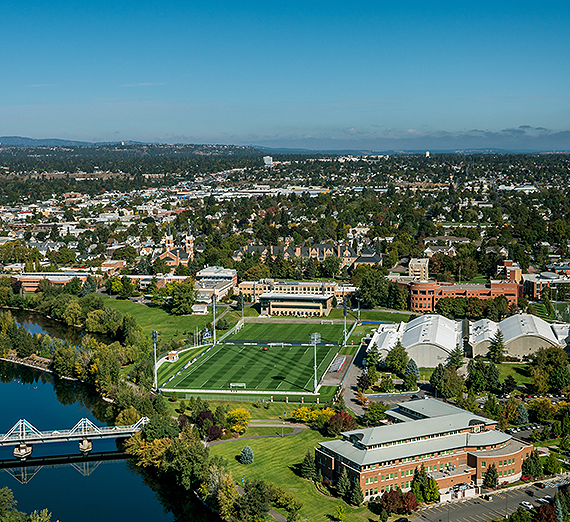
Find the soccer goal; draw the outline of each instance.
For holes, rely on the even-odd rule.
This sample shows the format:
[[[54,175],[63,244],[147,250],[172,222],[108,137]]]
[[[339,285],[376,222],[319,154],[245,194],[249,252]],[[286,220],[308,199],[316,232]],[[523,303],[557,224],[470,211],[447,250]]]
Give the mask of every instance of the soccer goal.
[[[230,386],[229,384],[230,389],[246,389],[246,383],[230,383]]]
[[[334,320],[321,320],[321,325],[332,325],[334,324]]]

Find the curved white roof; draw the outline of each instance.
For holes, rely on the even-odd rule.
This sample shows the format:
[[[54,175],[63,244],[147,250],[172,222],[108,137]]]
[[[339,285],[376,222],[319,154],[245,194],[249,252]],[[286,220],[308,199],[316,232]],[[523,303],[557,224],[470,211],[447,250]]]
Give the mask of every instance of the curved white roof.
[[[425,315],[419,317],[408,323],[402,338],[402,345],[407,349],[418,344],[432,344],[437,345],[448,351],[453,351],[460,340],[461,332],[461,324],[440,315]]]
[[[488,319],[482,319],[473,323],[470,328],[470,340],[471,344],[475,345],[482,342],[487,341],[491,341],[494,337],[498,329],[498,324]]]
[[[558,346],[559,342],[552,329],[550,324],[538,317],[530,314],[517,314],[503,320],[499,323],[499,327],[503,335],[505,344],[521,336],[528,336],[532,335],[540,337]]]

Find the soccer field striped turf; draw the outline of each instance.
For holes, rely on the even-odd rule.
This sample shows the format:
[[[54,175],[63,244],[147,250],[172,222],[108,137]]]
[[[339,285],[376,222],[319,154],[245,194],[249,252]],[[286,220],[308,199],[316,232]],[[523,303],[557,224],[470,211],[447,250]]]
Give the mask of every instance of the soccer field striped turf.
[[[312,346],[272,346],[265,351],[263,346],[239,345],[225,344],[217,346],[168,383],[167,388],[188,389],[221,390],[230,390],[230,383],[246,383],[246,391],[280,391],[313,392],[313,364],[314,354]],[[317,346],[317,378],[320,379],[339,350],[339,346]]]
[[[228,338],[225,342],[262,342],[266,343],[273,342],[277,343],[282,342],[286,342],[309,343],[309,337],[311,333],[321,333],[321,344],[334,344],[342,342],[343,334],[343,326],[330,324],[284,323],[246,323],[240,330]]]

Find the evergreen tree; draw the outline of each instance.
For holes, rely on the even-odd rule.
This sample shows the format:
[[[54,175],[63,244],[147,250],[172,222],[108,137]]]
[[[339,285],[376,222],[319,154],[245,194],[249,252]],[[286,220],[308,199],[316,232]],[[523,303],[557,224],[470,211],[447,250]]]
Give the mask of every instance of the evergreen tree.
[[[435,479],[430,477],[428,485],[423,495],[427,503],[428,502],[435,502],[439,501],[440,496],[440,492],[437,483]]]
[[[499,370],[495,364],[492,362],[485,366],[486,389],[491,392],[496,393],[501,390]]]
[[[306,454],[302,463],[301,468],[301,476],[306,479],[311,480],[315,480],[316,474],[316,469],[314,456],[309,448]]]
[[[416,363],[413,359],[409,359],[405,369],[404,375],[407,376],[412,375],[415,379],[417,382],[420,378],[420,374],[419,369]]]
[[[549,475],[554,475],[560,472],[561,466],[560,461],[556,458],[554,454],[551,453],[546,457],[543,468],[545,473]]]
[[[517,408],[517,412],[518,418],[517,416],[516,424],[521,425],[528,424],[529,421],[528,410],[524,403],[522,403],[522,402],[518,404]],[[570,428],[570,421],[569,423],[568,422]]]
[[[512,375],[508,375],[502,385],[502,390],[504,394],[509,394],[513,392],[517,387],[517,383],[515,379]]]
[[[464,350],[459,347],[459,344],[450,354],[446,362],[447,367],[452,367],[458,369],[463,366]]]
[[[557,522],[564,522],[564,513],[560,502],[559,499],[556,499],[554,505]]]
[[[489,359],[498,364],[504,361],[504,355],[503,353],[505,349],[504,344],[504,338],[503,334],[500,329],[497,329],[490,346],[488,354]]]
[[[341,474],[337,482],[336,487],[337,496],[344,499],[347,498],[350,492],[351,485],[350,481],[346,472],[346,468],[343,467]]]
[[[484,487],[489,489],[496,488],[498,484],[498,472],[494,463],[490,465],[485,474],[484,482],[483,483]]]
[[[244,464],[248,465],[253,463],[254,458],[254,454],[251,448],[247,445],[242,449],[242,450],[239,457],[239,461],[243,464]]]
[[[350,494],[350,503],[355,506],[359,506],[363,503],[364,499],[363,493],[359,483],[360,482],[356,481],[354,482],[353,482]]]
[[[443,377],[444,373],[444,368],[442,364],[438,364],[438,365],[434,370],[430,378],[430,384],[433,390],[437,390]]]
[[[522,473],[527,476],[538,477],[543,475],[543,467],[539,456],[537,450],[534,450],[529,456],[529,457],[524,459],[522,465]]]

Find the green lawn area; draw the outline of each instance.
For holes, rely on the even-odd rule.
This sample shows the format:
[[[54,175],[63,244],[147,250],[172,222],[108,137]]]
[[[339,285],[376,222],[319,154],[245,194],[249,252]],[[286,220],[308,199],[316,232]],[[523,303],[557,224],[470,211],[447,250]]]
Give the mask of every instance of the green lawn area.
[[[551,317],[547,314],[546,309],[543,303],[539,302],[533,303],[535,302],[531,303],[532,307],[536,310],[536,315],[546,321],[547,321],[551,322],[554,318],[554,313]]]
[[[361,321],[390,322],[409,322],[410,314],[395,312],[390,312],[370,310],[366,310],[362,309],[360,313],[360,317]],[[336,308],[331,311],[327,319],[334,319],[336,320],[344,318],[342,308]],[[351,323],[358,319],[358,311],[348,311],[347,322]]]
[[[435,368],[427,368],[421,367],[420,369],[419,367],[420,375],[420,380],[429,380]]]
[[[146,334],[151,335],[152,330],[157,330],[161,341],[173,339],[181,340],[194,332],[196,328],[203,329],[208,323],[212,321],[212,314],[180,316],[172,315],[162,309],[155,307],[151,307],[138,303],[134,303],[129,300],[119,300],[111,297],[101,296],[106,306],[115,308],[121,312],[131,314],[136,320]]]
[[[257,436],[278,435],[292,433],[294,428],[289,427],[285,424],[283,427],[283,432],[281,427],[267,427],[251,425],[247,428],[246,433],[242,436],[247,437]],[[244,445],[248,442],[244,441]]]
[[[310,333],[317,332],[321,334],[321,343],[326,344],[332,343],[341,344],[343,335],[343,325],[304,323],[272,323],[247,323],[237,332],[226,339],[226,342],[261,342],[265,343],[274,342],[276,343],[283,342],[310,343]]]
[[[483,274],[476,274],[471,280],[466,283],[473,284],[483,284],[487,283],[487,277]]]
[[[246,383],[246,391],[283,391],[310,392],[313,388],[313,362],[314,354],[312,346],[272,346],[266,351],[260,346],[222,344],[217,346],[168,383],[167,388],[184,389],[230,390],[230,383]],[[338,351],[338,346],[328,346],[318,345],[317,350],[317,377],[319,381]],[[162,377],[165,380],[176,372],[174,369]]]
[[[529,370],[528,365],[524,364],[510,363],[502,363],[497,365],[499,372],[501,382],[505,380],[508,375],[512,375],[515,379],[519,385],[523,385],[532,384],[532,379]]]
[[[377,519],[366,507],[354,508],[335,498],[330,498],[318,493],[313,483],[299,477],[295,472],[308,450],[313,451],[318,442],[332,439],[322,436],[319,432],[308,429],[297,435],[283,438],[274,438],[240,441],[239,439],[210,447],[211,455],[219,455],[225,457],[228,461],[228,466],[231,471],[236,482],[241,483],[242,477],[253,479],[262,479],[280,486],[290,493],[294,494],[297,500],[304,504],[300,512],[301,521],[307,517],[312,522],[329,522],[334,514],[338,505],[343,504],[346,511],[346,522],[367,522],[371,519]],[[254,462],[249,465],[242,465],[235,459],[247,443],[252,448],[254,455]]]
[[[207,400],[211,411],[215,411],[218,406],[223,405],[227,411],[235,410],[240,408],[244,408],[250,412],[253,420],[279,420],[283,418],[283,415],[286,411],[288,417],[290,412],[299,407],[301,403],[265,403],[260,407],[255,407],[255,402],[243,401],[233,401],[227,400],[223,401],[217,400]],[[168,399],[167,404],[170,414],[178,417],[180,401],[176,401],[172,402]],[[335,387],[329,387],[335,390]]]

